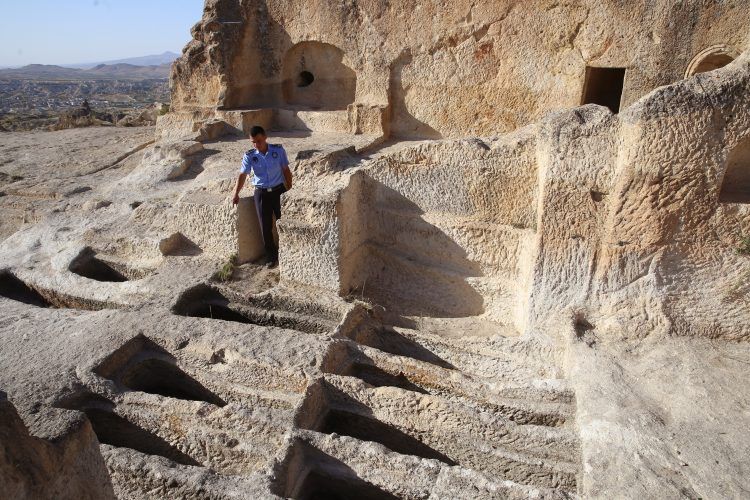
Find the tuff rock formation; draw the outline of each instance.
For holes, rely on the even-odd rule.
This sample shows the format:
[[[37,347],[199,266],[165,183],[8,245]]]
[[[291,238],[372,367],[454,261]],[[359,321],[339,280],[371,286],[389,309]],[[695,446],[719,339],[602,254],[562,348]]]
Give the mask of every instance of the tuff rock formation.
[[[171,113],[159,117],[155,129],[74,130],[1,136],[0,206],[10,217],[0,228],[0,386],[9,399],[2,402],[0,482],[19,498],[435,498],[736,498],[750,491],[749,416],[750,308],[750,52],[746,2],[375,2],[209,1],[181,58],[173,65]],[[287,150],[296,179],[277,225],[281,250],[279,270],[264,270],[252,262],[263,252],[250,193],[235,208],[229,199],[250,125],[263,124]]]

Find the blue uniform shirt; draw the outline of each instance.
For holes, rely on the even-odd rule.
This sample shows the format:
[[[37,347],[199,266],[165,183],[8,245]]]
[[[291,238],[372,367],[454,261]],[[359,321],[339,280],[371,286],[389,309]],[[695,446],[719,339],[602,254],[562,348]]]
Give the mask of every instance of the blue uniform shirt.
[[[282,171],[282,167],[289,164],[286,153],[282,145],[268,144],[268,149],[265,155],[254,148],[246,152],[243,158],[240,172],[246,174],[252,173],[253,177],[252,182],[254,186],[262,188],[272,188],[284,183],[284,179]]]

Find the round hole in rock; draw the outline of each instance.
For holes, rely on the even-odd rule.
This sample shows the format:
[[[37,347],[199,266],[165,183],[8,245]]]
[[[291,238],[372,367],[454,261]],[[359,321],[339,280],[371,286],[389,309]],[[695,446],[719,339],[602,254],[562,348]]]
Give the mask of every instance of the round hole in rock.
[[[312,84],[314,80],[314,76],[311,72],[307,71],[303,71],[298,74],[297,80],[297,87],[306,87]]]

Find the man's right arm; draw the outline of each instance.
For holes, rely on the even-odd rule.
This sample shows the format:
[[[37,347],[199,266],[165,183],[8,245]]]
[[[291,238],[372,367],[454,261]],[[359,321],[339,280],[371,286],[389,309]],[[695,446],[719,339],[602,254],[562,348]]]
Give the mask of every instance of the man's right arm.
[[[239,194],[246,180],[247,174],[241,172],[238,177],[235,189],[233,200],[233,204],[238,204],[240,198]]]
[[[249,158],[247,152],[243,157],[239,176],[237,181],[233,198],[233,202],[235,205],[239,203],[239,194],[246,180],[247,175],[251,172],[251,168]]]

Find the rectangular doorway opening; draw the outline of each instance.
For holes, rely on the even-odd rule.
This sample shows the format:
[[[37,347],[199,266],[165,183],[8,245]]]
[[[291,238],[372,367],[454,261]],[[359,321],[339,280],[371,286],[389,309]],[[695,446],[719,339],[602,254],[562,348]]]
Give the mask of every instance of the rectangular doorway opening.
[[[742,203],[746,204],[750,203],[750,135],[748,135],[727,155],[727,165],[723,179],[720,192],[719,199],[720,203]]]
[[[625,75],[625,68],[616,68],[586,67],[582,104],[596,104],[608,107],[614,113],[618,113],[620,109]]]

